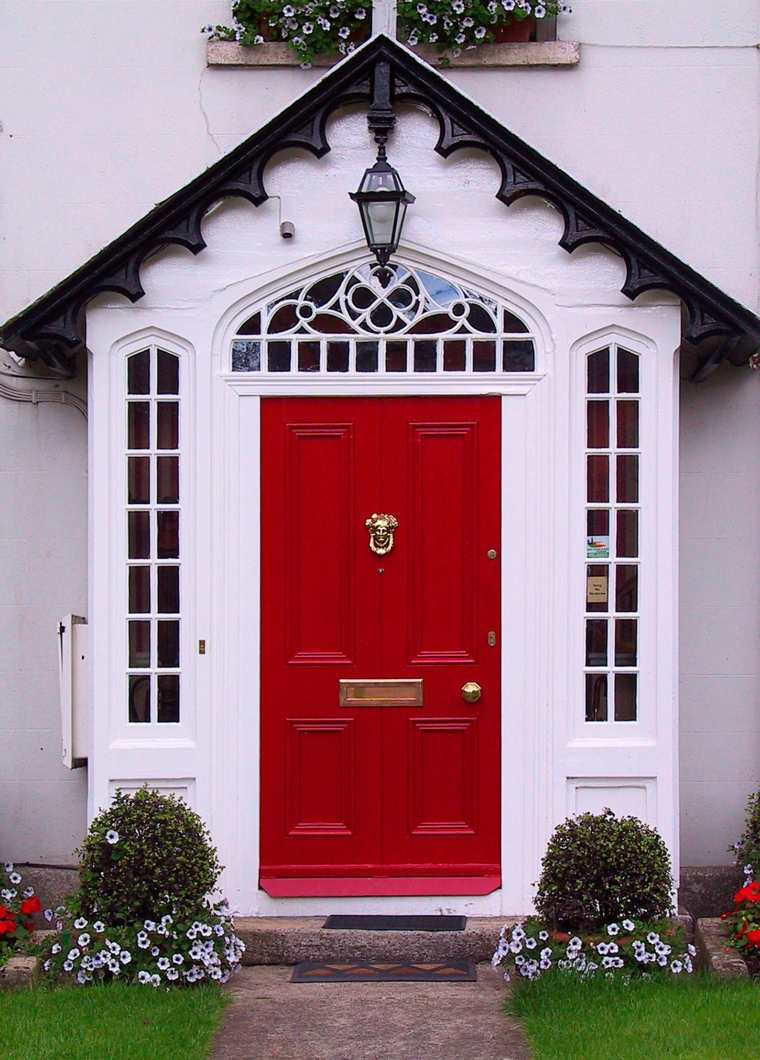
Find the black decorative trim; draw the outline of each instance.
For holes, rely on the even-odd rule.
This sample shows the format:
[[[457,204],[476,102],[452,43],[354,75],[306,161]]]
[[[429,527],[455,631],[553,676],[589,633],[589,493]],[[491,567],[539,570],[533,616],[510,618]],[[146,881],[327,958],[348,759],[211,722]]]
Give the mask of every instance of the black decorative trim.
[[[627,267],[622,292],[630,299],[654,288],[670,291],[684,302],[686,321],[684,341],[703,345],[702,366],[713,367],[724,358],[741,365],[760,347],[760,319],[655,241],[460,93],[441,74],[383,34],[369,41],[275,118],[182,189],[163,202],[59,284],[6,323],[0,331],[0,344],[20,354],[62,368],[86,343],[84,306],[97,294],[112,290],[135,302],[144,294],[140,279],[140,265],[150,254],[171,243],[197,254],[206,247],[201,228],[204,214],[213,203],[227,196],[241,196],[258,207],[268,198],[264,183],[264,168],[277,151],[301,146],[320,159],[330,148],[325,133],[328,118],[335,109],[355,102],[367,103],[369,127],[376,137],[387,138],[395,124],[394,102],[418,101],[434,112],[440,126],[436,151],[446,158],[459,148],[475,148],[491,154],[500,166],[501,180],[496,196],[507,205],[526,195],[537,195],[553,203],[563,213],[564,229],[559,244],[570,253],[585,243],[601,243],[622,256]]]

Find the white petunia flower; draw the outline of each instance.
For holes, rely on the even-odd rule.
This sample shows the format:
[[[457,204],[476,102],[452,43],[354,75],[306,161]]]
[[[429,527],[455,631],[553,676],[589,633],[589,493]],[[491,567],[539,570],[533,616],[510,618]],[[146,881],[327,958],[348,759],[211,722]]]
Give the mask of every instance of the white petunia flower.
[[[77,940],[78,945],[83,948],[89,945],[90,940],[90,936],[88,933],[84,932],[80,934]]]
[[[144,970],[138,971],[138,982],[142,984],[146,984],[150,983],[150,973]]]
[[[631,920],[627,919],[622,921],[622,927],[626,932],[630,932],[635,930],[635,924]]]
[[[51,922],[53,918],[53,913],[52,909],[45,909],[43,914],[46,921]]]
[[[611,936],[615,936],[619,934],[620,929],[617,923],[614,923],[607,925],[607,933]]]
[[[354,13],[354,17],[358,20],[364,20],[366,17],[366,10],[362,8],[358,8]]]
[[[486,34],[486,28],[480,25],[475,31],[475,37],[478,39],[482,39]]]
[[[75,947],[70,950],[67,956],[69,961],[74,961],[79,958],[80,954],[80,950]]]
[[[107,842],[111,845],[116,844],[119,840],[120,837],[118,831],[111,829],[107,831],[105,838]]]
[[[687,950],[688,954],[692,957],[696,956],[697,951],[693,944],[689,943],[687,946]]]
[[[122,950],[119,956],[119,960],[120,960],[122,964],[126,965],[130,963],[132,958],[130,952],[126,950]]]
[[[659,942],[659,933],[651,931],[646,936],[647,940],[650,944],[654,944]]]
[[[338,36],[345,40],[345,39],[349,37],[351,32],[349,28],[343,25],[338,32]]]
[[[72,961],[68,960],[64,960],[63,967],[64,971],[72,971],[74,967]]]
[[[546,13],[546,8],[541,4],[536,4],[533,13],[537,19],[541,19],[545,17]]]
[[[105,929],[105,925],[102,921],[98,920],[93,923],[92,928],[96,933],[102,933]]]
[[[55,955],[61,952],[61,947],[60,943],[55,942],[51,948],[51,953]]]
[[[295,13],[295,9],[292,5],[288,5],[284,6],[282,10],[282,14],[287,18],[292,18]]]
[[[9,879],[12,884],[17,885],[21,883],[22,878],[20,874],[16,872],[10,872],[9,875]]]
[[[181,953],[177,953],[172,956],[172,960],[175,965],[180,965],[184,962],[184,958]]]

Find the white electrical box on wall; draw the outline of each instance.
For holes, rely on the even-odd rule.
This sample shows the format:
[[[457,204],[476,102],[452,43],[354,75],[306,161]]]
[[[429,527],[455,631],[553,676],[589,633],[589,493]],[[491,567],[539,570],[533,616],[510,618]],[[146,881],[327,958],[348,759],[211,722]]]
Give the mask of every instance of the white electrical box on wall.
[[[62,746],[62,761],[65,767],[72,769],[86,766],[89,751],[88,744],[88,704],[86,663],[87,659],[88,631],[86,619],[81,616],[68,614],[61,619],[58,625],[59,647],[59,676]]]

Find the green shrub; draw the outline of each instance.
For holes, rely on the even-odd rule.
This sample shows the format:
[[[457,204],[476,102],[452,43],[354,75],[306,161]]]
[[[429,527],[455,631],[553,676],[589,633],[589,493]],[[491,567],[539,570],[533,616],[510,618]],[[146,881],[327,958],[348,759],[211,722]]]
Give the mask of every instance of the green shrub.
[[[738,864],[744,871],[746,876],[760,879],[760,790],[750,795],[747,802],[744,831],[737,842],[729,848],[730,852],[734,853]]]
[[[667,847],[657,831],[634,817],[618,817],[608,808],[599,815],[587,813],[566,820],[555,829],[543,859],[535,905],[540,915],[554,926],[591,931],[624,918],[639,921],[653,921],[671,913],[673,884]]]
[[[158,917],[162,911],[172,911],[179,916],[197,910],[214,887],[222,869],[204,823],[182,800],[145,787],[130,795],[118,790],[110,805],[93,820],[80,852],[80,888],[71,906],[88,918],[98,918],[113,926],[128,925]]]

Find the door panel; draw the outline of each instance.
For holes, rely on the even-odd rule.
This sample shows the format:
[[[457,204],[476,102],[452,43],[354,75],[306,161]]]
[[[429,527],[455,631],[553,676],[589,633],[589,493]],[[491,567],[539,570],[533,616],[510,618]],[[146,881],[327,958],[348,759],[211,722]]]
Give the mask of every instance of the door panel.
[[[500,403],[498,398],[351,398],[262,400],[262,717],[261,878],[270,893],[299,893],[286,880],[340,878],[343,893],[352,893],[348,877],[358,879],[353,893],[375,893],[367,880],[386,877],[388,893],[414,893],[401,877],[453,881],[487,877],[499,873],[500,724],[499,561],[486,558],[500,541]],[[339,705],[340,679],[422,679],[422,705]],[[384,556],[371,551],[365,520],[375,512],[395,515],[398,521],[393,549]],[[464,703],[459,690],[465,681],[478,681],[484,692],[477,704]],[[463,883],[461,894],[477,891]]]

